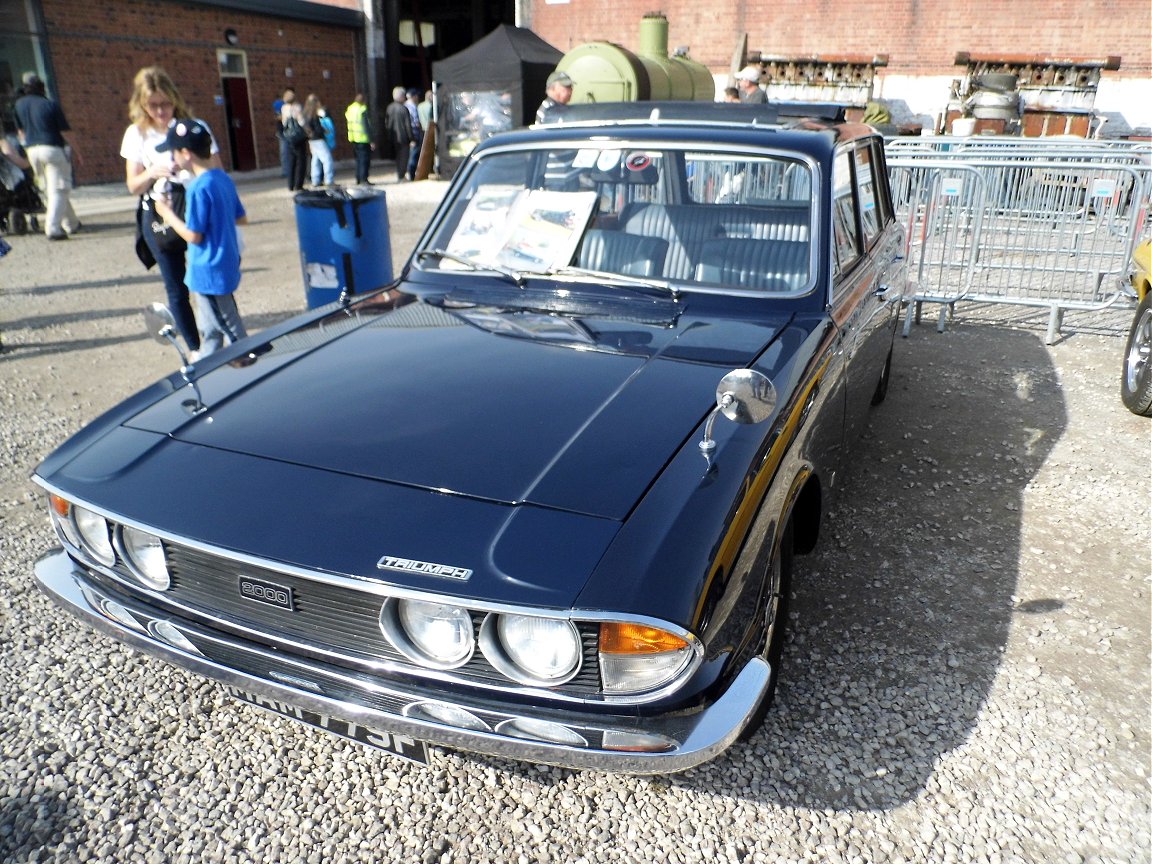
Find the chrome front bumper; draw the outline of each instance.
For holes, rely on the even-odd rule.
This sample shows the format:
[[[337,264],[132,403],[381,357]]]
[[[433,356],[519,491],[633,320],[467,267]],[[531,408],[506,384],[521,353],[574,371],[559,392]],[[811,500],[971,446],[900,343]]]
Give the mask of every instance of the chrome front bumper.
[[[37,560],[34,573],[39,587],[60,606],[112,638],[218,682],[263,698],[418,741],[481,754],[572,768],[635,774],[659,774],[680,772],[715,758],[736,741],[770,685],[772,669],[761,657],[750,661],[718,700],[696,711],[650,718],[566,710],[560,723],[578,729],[657,735],[669,740],[671,747],[661,752],[639,752],[569,745],[456,727],[303,688],[310,682],[332,677],[330,672],[317,673],[304,658],[286,659],[283,654],[216,632],[210,638],[231,656],[250,658],[254,667],[294,667],[276,680],[216,662],[192,650],[183,650],[156,634],[167,631],[164,622],[180,629],[185,623],[135,601],[111,596],[109,591],[90,582],[65,551],[56,549]],[[402,706],[426,700],[387,683],[375,680],[370,689],[374,705]],[[557,711],[510,704],[504,708],[507,717],[557,723]],[[464,700],[456,699],[453,704],[466,710],[476,710]],[[122,611],[127,611],[138,627],[125,622]],[[353,687],[366,688],[365,682],[349,680]]]

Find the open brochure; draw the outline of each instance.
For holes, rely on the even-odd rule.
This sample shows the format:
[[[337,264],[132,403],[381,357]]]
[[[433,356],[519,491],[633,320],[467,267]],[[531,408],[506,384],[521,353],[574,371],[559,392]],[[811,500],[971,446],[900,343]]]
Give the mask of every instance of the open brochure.
[[[567,265],[572,258],[596,203],[596,193],[592,191],[573,192],[490,187],[479,191],[469,204],[446,251],[480,262],[521,270],[542,271]],[[454,267],[451,261],[445,261],[440,265],[446,269]]]

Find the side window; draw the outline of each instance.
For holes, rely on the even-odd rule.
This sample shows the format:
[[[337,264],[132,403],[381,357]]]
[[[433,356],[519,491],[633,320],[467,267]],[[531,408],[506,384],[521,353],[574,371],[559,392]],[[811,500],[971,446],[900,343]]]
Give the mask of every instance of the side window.
[[[837,155],[834,163],[833,186],[834,191],[833,224],[835,251],[835,271],[838,275],[849,269],[860,255],[859,233],[853,184],[851,154],[845,150]]]
[[[881,226],[885,226],[894,220],[894,213],[883,141],[879,139],[873,139],[870,144],[875,181],[876,203]]]
[[[881,214],[878,209],[872,152],[867,141],[856,149],[856,180],[861,220],[866,248],[870,248],[879,236],[882,226]]]

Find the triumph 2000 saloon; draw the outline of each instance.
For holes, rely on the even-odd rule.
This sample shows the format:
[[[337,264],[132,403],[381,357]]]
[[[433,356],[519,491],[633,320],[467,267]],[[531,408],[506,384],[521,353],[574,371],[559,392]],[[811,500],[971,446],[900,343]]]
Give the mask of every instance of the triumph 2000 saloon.
[[[221,683],[232,696],[423,763],[443,747],[564,766],[634,773],[674,773],[711,759],[758,728],[779,678],[794,556],[813,550],[833,486],[870,407],[885,397],[904,282],[904,235],[893,215],[881,137],[870,127],[815,118],[788,119],[772,106],[664,104],[574,107],[553,122],[487,139],[463,164],[397,280],[275,325],[164,378],[97,419],[45,459],[36,471],[60,545],[37,561],[36,580],[59,605],[115,639]],[[163,309],[152,313],[163,338]]]

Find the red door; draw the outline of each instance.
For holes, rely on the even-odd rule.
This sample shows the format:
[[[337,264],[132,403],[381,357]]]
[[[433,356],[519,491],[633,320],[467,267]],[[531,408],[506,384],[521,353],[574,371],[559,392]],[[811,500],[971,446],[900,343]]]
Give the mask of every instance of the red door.
[[[256,169],[257,165],[247,81],[245,78],[235,77],[222,78],[226,115],[228,126],[228,140],[230,148],[232,169],[244,171]]]

